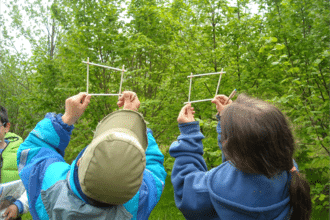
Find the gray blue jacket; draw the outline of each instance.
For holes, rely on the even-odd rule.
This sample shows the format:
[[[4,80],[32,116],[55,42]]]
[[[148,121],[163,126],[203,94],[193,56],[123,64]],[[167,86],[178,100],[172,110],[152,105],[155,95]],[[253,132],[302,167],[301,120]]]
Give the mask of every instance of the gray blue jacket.
[[[148,129],[148,146],[146,152],[146,168],[143,174],[143,182],[137,194],[129,201],[123,205],[107,207],[97,207],[88,203],[88,199],[81,190],[78,178],[78,168],[76,163],[86,148],[80,152],[78,156],[70,165],[63,160],[64,152],[70,140],[71,133],[74,127],[66,124],[62,121],[62,114],[47,113],[43,120],[39,122],[27,138],[20,146],[17,155],[17,161],[19,169],[19,174],[23,182],[28,194],[30,210],[32,216],[34,220],[43,219],[76,219],[114,219],[118,220],[131,219],[148,219],[151,212],[159,200],[164,187],[166,173],[163,164],[164,157],[160,151],[150,129]]]

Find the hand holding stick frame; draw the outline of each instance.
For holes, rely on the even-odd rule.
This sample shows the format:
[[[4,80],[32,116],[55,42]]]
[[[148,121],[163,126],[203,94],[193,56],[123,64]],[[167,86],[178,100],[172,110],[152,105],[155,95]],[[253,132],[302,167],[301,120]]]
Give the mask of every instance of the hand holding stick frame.
[[[118,107],[120,107],[124,106],[124,108],[123,109],[135,111],[139,111],[138,110],[140,106],[140,102],[138,98],[136,93],[131,91],[124,91],[122,95],[120,96],[118,101],[117,103]]]
[[[215,97],[214,98],[211,102],[215,104],[216,104],[216,108],[219,114],[224,110],[226,106],[230,105],[232,102],[232,100],[228,99],[230,98],[224,95],[219,95]]]
[[[185,105],[181,110],[177,119],[178,123],[180,124],[187,123],[195,121],[194,116],[195,112],[193,107],[191,107],[191,103],[189,103]]]
[[[65,113],[62,117],[63,122],[69,125],[73,125],[81,116],[84,112],[90,102],[91,96],[86,93],[80,93],[67,99],[66,98],[65,107]]]

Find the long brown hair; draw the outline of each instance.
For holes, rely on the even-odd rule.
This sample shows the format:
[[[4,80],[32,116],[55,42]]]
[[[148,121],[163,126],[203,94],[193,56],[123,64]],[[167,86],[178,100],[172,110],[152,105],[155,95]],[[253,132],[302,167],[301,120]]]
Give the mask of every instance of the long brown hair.
[[[235,165],[235,167],[244,172],[251,173],[262,174],[269,178],[285,170],[289,172],[293,166],[293,156],[295,148],[293,135],[288,125],[286,118],[278,108],[263,101],[242,94],[238,96],[237,100],[223,110],[221,114],[221,123],[222,133],[221,138],[222,146],[222,150],[227,159]],[[290,195],[290,205],[294,209],[290,219],[309,220],[311,213],[311,203],[309,182],[297,172],[292,172],[292,178],[289,191]]]

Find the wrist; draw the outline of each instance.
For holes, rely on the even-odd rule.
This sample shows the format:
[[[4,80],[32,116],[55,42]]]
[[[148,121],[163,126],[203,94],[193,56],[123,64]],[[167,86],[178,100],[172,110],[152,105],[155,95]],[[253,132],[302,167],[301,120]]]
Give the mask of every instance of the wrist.
[[[190,123],[196,121],[194,120],[190,120],[192,121],[185,120],[187,121],[178,121],[179,126],[181,124],[183,124]]]
[[[123,110],[129,110],[134,111],[138,111],[138,108],[131,106],[127,107],[124,107]]]
[[[13,203],[17,208],[18,213],[16,214],[20,215],[18,214],[23,214],[24,209],[23,206],[22,202],[19,200],[17,200]]]
[[[62,117],[62,121],[66,124],[68,124],[70,126],[74,124],[73,119],[70,117],[65,113]]]
[[[198,121],[191,121],[193,122],[188,122],[179,124],[179,129],[181,134],[187,134],[196,133],[200,132],[200,128],[199,123]]]

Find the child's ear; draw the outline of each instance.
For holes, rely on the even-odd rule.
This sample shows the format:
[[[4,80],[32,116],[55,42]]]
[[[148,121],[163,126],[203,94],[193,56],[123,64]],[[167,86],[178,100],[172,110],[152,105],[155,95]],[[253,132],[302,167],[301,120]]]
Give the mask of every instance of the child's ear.
[[[78,160],[77,165],[79,167],[82,157]]]
[[[7,122],[5,127],[5,131],[6,133],[9,132],[11,124],[9,123],[11,122]]]

